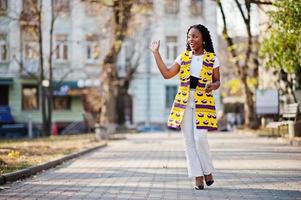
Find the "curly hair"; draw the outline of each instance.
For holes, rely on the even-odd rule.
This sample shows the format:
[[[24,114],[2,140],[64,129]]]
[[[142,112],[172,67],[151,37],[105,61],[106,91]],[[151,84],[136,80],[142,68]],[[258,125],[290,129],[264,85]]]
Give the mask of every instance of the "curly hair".
[[[214,51],[214,49],[211,38],[209,30],[203,25],[199,24],[195,25],[193,25],[188,28],[187,34],[187,38],[188,38],[188,34],[189,32],[192,28],[196,28],[202,35],[204,44],[204,49],[208,52],[216,53]],[[191,51],[191,49],[187,41],[186,48],[189,51]]]

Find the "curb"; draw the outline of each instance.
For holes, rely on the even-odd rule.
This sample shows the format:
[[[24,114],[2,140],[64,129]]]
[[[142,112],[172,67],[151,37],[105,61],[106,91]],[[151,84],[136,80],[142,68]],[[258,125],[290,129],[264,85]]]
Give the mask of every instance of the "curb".
[[[273,139],[279,143],[284,144],[290,145],[293,146],[301,146],[301,137],[295,137],[291,138],[285,137],[269,137],[268,135],[264,136],[258,135],[258,134],[247,131],[239,130],[240,131],[236,131],[236,133],[241,134],[243,135],[248,134],[251,136],[254,136],[260,138],[264,138]]]
[[[82,155],[90,152],[103,147],[107,146],[107,143],[102,143],[104,144],[98,145],[98,146],[83,150],[79,152],[73,153],[71,154],[55,160],[44,163],[37,165],[24,169],[13,172],[0,175],[0,185],[3,185],[9,182],[13,182],[33,175],[41,171],[46,170],[50,168],[54,167],[68,160],[78,157]]]
[[[114,134],[110,136],[109,136],[108,140],[124,140],[128,138],[123,134]]]

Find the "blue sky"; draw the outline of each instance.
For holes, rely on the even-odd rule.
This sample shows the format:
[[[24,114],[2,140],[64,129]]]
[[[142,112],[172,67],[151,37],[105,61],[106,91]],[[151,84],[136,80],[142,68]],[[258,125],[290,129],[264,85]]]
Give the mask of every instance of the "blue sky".
[[[230,36],[246,36],[246,28],[240,13],[236,5],[234,0],[223,0],[222,3],[226,17],[228,29]],[[258,8],[256,5],[252,4],[251,11],[251,30],[253,35],[258,35],[259,31],[259,15]],[[217,15],[218,33],[221,34],[223,26],[222,15],[221,15],[219,7],[217,7]]]

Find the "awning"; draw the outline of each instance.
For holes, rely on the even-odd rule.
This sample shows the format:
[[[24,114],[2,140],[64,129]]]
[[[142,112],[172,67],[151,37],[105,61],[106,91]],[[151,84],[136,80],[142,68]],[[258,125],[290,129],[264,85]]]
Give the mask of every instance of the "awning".
[[[53,84],[54,88],[58,88],[63,86],[67,86],[68,88],[73,89],[78,88],[77,81],[65,81],[61,82],[57,81],[54,81]]]
[[[13,85],[13,78],[0,77],[0,85]]]
[[[54,92],[53,90],[53,95],[58,96],[67,96],[70,89],[74,89],[78,88],[77,81],[65,81],[61,82],[55,81],[53,83]]]

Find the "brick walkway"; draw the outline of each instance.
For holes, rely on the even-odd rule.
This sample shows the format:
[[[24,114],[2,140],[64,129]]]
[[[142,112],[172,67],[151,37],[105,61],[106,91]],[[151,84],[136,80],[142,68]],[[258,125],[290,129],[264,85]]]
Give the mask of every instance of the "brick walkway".
[[[264,200],[275,199],[281,200],[296,199],[301,199],[301,148],[280,144],[273,139],[256,138],[250,136],[226,133],[208,135],[216,170],[214,174],[215,182],[212,187],[207,187],[202,192],[192,189],[194,181],[188,178],[187,179],[185,157],[183,150],[183,142],[179,133],[165,134],[147,134],[129,135],[127,140],[109,142],[109,146],[69,162],[24,181],[4,186],[10,188],[0,191],[0,199],[52,199],[97,199],[110,200],[114,199],[123,200],[129,199],[144,200],[158,200],[162,199],[173,200],[191,200],[195,199],[230,200],[256,200],[260,199]]]

